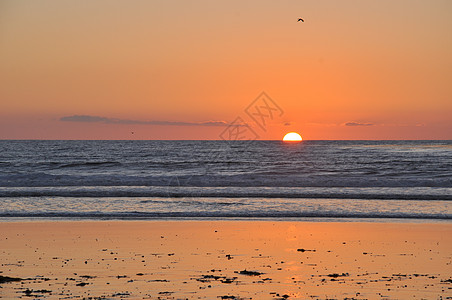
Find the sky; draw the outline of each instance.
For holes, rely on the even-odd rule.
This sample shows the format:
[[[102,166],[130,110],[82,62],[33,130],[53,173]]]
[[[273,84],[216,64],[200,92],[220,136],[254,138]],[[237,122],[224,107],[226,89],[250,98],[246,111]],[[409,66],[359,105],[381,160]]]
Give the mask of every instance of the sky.
[[[0,5],[0,139],[209,139],[281,139],[289,131],[299,132],[305,140],[333,139],[452,139],[452,1],[447,0],[303,1],[298,0],[158,1],[122,1],[108,0],[74,1],[59,0],[49,1],[1,0]],[[241,131],[239,135],[231,135],[231,130]]]

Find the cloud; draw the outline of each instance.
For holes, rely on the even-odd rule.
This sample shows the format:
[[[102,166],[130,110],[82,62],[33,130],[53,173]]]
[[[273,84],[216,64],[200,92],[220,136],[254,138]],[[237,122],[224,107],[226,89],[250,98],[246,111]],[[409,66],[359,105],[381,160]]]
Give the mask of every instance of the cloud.
[[[312,126],[327,127],[339,126],[341,124],[333,123],[320,123],[314,122],[305,123],[309,126]]]
[[[95,116],[83,115],[72,115],[74,116],[70,116],[62,117],[61,116],[60,121],[69,122],[88,122],[86,123],[93,122],[108,122],[114,120],[110,118],[108,118]]]
[[[349,122],[345,123],[345,126],[372,126],[375,124],[370,123],[366,123],[352,122]]]
[[[85,115],[73,115],[71,116],[60,117],[60,121],[67,122],[95,123],[117,124],[134,125],[154,125],[177,126],[228,126],[229,124],[224,121],[216,121],[194,122],[168,121],[150,121],[132,120],[113,118]]]
[[[386,124],[382,124],[382,126],[395,127],[421,127],[428,126],[424,123],[388,123]]]

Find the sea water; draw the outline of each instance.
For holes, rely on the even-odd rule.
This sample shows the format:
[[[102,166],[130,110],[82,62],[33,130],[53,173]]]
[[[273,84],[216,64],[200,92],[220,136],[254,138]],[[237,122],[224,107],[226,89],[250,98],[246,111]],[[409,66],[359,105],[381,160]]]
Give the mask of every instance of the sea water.
[[[297,144],[278,141],[23,141],[2,140],[0,144],[0,220],[65,219],[222,219],[327,220],[421,220],[450,222],[452,218],[452,141],[303,141]]]

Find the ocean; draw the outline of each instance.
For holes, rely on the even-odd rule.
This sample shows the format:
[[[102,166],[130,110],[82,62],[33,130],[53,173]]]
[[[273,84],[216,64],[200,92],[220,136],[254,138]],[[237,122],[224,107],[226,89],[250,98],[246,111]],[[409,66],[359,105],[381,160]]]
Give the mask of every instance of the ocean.
[[[452,141],[303,141],[299,143],[287,143],[278,141],[31,141],[2,140],[0,144],[0,221],[23,220],[171,220],[175,219],[194,220],[249,220],[376,221],[452,222]]]

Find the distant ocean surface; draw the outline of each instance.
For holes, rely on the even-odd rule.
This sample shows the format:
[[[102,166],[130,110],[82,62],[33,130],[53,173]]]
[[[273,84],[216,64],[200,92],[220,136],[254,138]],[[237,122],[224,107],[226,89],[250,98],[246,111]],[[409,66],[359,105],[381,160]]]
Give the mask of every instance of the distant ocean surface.
[[[213,219],[336,220],[344,221],[358,219],[452,221],[452,141],[304,141],[300,143],[286,143],[277,141],[4,141],[0,142],[0,220],[65,219],[71,220],[86,219],[102,220],[107,219]]]

